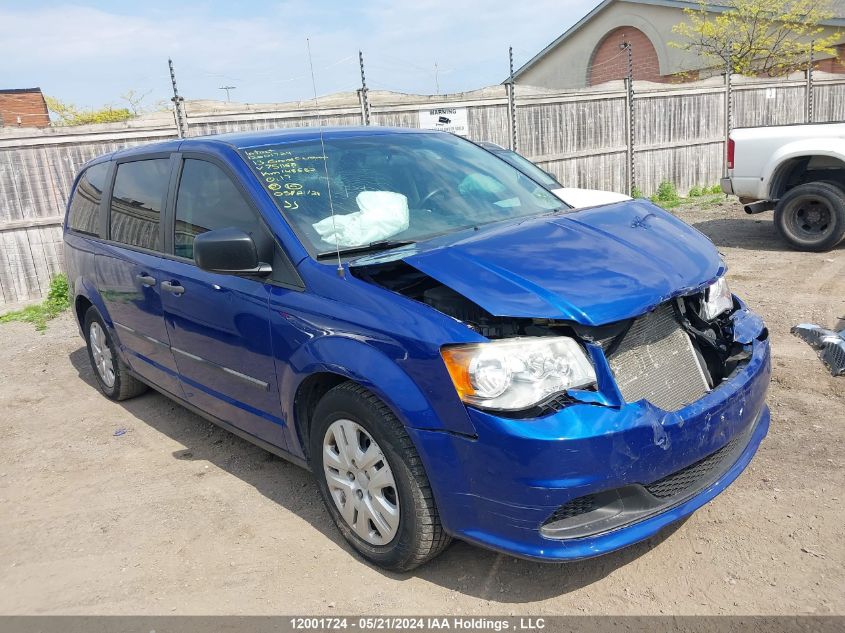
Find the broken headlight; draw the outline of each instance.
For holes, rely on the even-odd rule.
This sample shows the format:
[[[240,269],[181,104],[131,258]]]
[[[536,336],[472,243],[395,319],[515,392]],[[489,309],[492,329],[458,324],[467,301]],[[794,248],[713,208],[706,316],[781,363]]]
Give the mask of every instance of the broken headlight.
[[[704,296],[702,303],[702,318],[707,321],[711,321],[719,315],[732,309],[733,305],[733,300],[731,292],[724,276],[718,278],[715,282],[705,289]]]
[[[507,410],[522,410],[538,404],[549,397],[571,388],[584,387],[595,383],[595,372],[583,349],[574,339],[566,337],[536,337],[510,339],[485,343],[444,347],[441,352],[458,394],[464,402],[488,409]]]

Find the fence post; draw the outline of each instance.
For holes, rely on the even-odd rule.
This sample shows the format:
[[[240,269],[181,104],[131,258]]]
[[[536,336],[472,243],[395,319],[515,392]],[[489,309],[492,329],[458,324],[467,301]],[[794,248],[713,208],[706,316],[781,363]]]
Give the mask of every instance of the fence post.
[[[517,152],[517,130],[516,115],[515,92],[514,76],[513,57],[512,45],[509,49],[509,79],[506,85],[506,90],[508,101],[509,123],[510,149]]]
[[[725,117],[724,121],[725,137],[723,152],[723,177],[728,177],[728,148],[732,123],[732,74],[733,70],[731,60],[730,43],[727,44],[725,67],[725,98],[724,113]]]
[[[182,107],[183,98],[179,96],[176,83],[174,67],[172,61],[169,57],[168,61],[174,97],[170,100],[174,103],[174,113],[178,136],[180,139],[185,137],[185,124]]]
[[[370,125],[370,108],[368,98],[368,91],[365,78],[364,63],[362,51],[359,50],[359,62],[362,88],[358,92],[361,105],[362,115],[362,121],[363,125],[368,126]]]
[[[805,116],[805,120],[808,124],[814,122],[814,87],[813,83],[814,63],[814,40],[811,39],[808,56],[808,65],[806,71]]]
[[[626,115],[627,170],[627,192],[631,197],[637,187],[636,180],[634,147],[635,145],[635,121],[634,98],[633,73],[633,62],[632,47],[630,42],[626,42],[621,45],[627,52],[627,76],[625,80],[626,96],[625,95]]]

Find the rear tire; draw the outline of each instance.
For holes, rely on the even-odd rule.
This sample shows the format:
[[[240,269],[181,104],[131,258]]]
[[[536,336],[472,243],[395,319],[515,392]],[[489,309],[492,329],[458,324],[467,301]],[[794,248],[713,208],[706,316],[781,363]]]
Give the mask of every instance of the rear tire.
[[[329,391],[320,401],[315,410],[309,439],[311,463],[323,499],[340,532],[358,553],[377,566],[399,572],[411,570],[436,556],[450,544],[451,538],[442,528],[429,482],[418,454],[403,426],[386,404],[362,386],[352,382],[345,382]]]
[[[89,357],[95,378],[101,391],[112,400],[119,401],[131,398],[147,391],[148,387],[132,375],[129,369],[120,359],[116,352],[114,344],[102,318],[96,308],[92,306],[86,311],[83,330],[85,334]]]
[[[833,183],[827,182],[813,182],[800,185],[790,190],[780,199],[775,208],[774,217],[775,226],[780,236],[792,247],[799,251],[820,252],[829,251],[837,245],[845,235],[845,192]]]

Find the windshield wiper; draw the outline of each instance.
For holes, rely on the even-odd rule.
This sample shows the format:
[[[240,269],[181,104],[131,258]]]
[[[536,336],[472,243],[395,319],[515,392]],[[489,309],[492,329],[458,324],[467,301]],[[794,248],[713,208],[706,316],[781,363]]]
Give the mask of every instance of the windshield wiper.
[[[384,240],[371,242],[370,244],[340,249],[339,252],[340,256],[365,253],[385,250],[407,245],[414,244],[416,240]],[[324,259],[338,256],[338,251],[329,251],[317,255],[317,259]]]

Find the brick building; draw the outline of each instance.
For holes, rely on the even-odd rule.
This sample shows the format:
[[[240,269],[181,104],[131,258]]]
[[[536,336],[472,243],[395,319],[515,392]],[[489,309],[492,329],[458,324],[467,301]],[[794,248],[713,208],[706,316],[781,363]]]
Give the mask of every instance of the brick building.
[[[30,88],[26,89],[0,89],[0,127],[46,127],[50,125],[48,109],[43,95],[40,88]]]
[[[669,45],[680,38],[671,31],[673,26],[685,20],[684,8],[698,9],[700,5],[696,0],[604,0],[588,14],[515,72],[515,83],[554,89],[579,88],[624,78],[627,74],[627,53],[622,46],[628,42],[632,47],[634,80],[666,83],[701,78],[719,73],[720,69],[707,68],[704,61],[693,53]],[[845,0],[832,0],[834,18],[825,24],[828,33],[845,31]],[[838,58],[819,59],[817,69],[827,72],[845,72],[845,67]],[[708,0],[708,10],[717,13],[727,10],[727,0]],[[840,57],[845,51],[845,44],[839,47]]]

